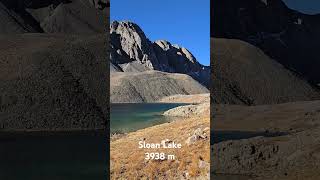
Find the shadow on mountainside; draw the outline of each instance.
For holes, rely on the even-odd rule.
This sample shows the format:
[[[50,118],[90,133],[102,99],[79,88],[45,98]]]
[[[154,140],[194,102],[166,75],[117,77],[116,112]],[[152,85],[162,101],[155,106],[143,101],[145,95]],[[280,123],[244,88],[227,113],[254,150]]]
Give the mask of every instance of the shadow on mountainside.
[[[275,137],[279,136],[288,135],[288,133],[282,132],[272,132],[264,131],[266,132],[242,131],[221,131],[217,130],[219,131],[211,131],[211,144],[219,143],[224,141],[235,140],[247,139],[261,136],[264,137]]]

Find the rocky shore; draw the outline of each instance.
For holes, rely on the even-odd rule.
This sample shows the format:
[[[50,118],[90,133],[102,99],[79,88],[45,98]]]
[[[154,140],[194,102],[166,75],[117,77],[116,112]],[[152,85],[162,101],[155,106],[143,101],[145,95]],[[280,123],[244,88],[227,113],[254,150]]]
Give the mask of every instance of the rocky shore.
[[[208,102],[210,102],[210,93],[204,93],[200,94],[184,95],[181,94],[169,96],[159,99],[158,102],[169,103],[183,103],[194,104],[198,104]]]

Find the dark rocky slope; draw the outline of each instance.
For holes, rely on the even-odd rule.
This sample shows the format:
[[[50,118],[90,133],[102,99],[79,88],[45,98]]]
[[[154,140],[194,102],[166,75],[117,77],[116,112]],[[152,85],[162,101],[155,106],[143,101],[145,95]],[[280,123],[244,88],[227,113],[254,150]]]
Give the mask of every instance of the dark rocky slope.
[[[0,130],[71,130],[104,129],[108,118],[109,98],[108,93],[109,89],[108,74],[108,51],[107,47],[108,37],[105,33],[105,29],[109,26],[108,22],[109,16],[109,2],[103,1],[74,0],[70,1],[54,0],[49,1],[27,0],[2,0],[0,4],[1,18],[7,20],[0,23]]]
[[[211,39],[211,47],[213,47],[211,52],[212,76],[212,90],[211,92],[213,103],[232,104],[244,104],[248,105],[267,104],[274,104],[286,102],[301,101],[319,99],[320,97],[320,93],[318,89],[310,84],[297,74],[292,72],[274,60],[265,55],[264,52],[254,46],[239,40],[223,39],[219,39]]]
[[[173,73],[169,73],[157,71],[153,71],[135,72],[127,73],[119,72],[111,73],[110,90],[110,102],[125,103],[148,102],[154,102],[164,97],[180,94],[196,94],[209,93],[209,90],[189,76],[184,74]]]
[[[320,46],[320,15],[307,15],[290,9],[280,0],[239,0],[235,1],[231,0],[216,0],[211,2],[211,15],[212,19],[211,28],[211,37],[240,39],[250,43],[262,49],[267,55],[276,60],[289,69],[298,73],[314,84],[319,84],[320,80],[320,75],[319,71],[320,67],[319,54],[318,50]]]
[[[106,94],[107,84],[107,66],[105,56],[105,52],[99,50],[104,44],[105,35],[84,37],[80,36],[70,36],[68,37],[56,35],[27,34],[23,35],[0,36],[1,41],[0,48],[0,80],[1,84],[0,89],[1,94],[0,99],[1,106],[0,111],[0,129],[41,130],[82,129],[100,129],[104,128],[108,107]]]
[[[24,21],[25,20],[18,15],[15,11],[11,10],[7,7],[5,6],[3,2],[0,2],[0,33],[5,33],[9,34],[31,32],[37,32],[42,30],[36,25],[32,25]]]

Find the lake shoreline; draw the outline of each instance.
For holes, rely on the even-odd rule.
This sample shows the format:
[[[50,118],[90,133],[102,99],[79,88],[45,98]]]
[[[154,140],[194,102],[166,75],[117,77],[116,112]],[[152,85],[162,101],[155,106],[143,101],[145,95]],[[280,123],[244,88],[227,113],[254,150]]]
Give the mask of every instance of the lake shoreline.
[[[181,106],[187,105],[187,103],[112,103],[110,106],[110,135],[117,134],[123,134],[136,131],[142,129],[160,124],[167,123],[171,122],[173,118],[167,117],[163,113],[170,109]]]
[[[110,143],[111,165],[111,177],[123,179],[127,179],[137,172],[136,169],[142,169],[138,172],[140,178],[147,177],[151,177],[155,176],[160,177],[165,177],[175,179],[185,176],[189,176],[193,178],[197,177],[201,179],[207,179],[210,173],[210,122],[209,111],[205,111],[201,116],[179,117],[174,121],[160,124],[142,129],[122,135],[111,137]],[[139,149],[139,142],[144,140],[151,143],[156,143],[167,139],[170,142],[182,143],[182,147],[178,149],[166,149],[162,148],[160,151],[166,154],[170,154],[175,156],[176,160],[171,161],[167,160],[161,161],[145,161],[144,158],[145,152],[151,151],[147,149]],[[194,135],[191,135],[196,133],[197,137],[195,141],[190,141]],[[130,152],[136,152],[133,154]]]
[[[112,129],[112,124],[110,126],[110,135],[111,139],[117,139],[120,137],[126,136],[129,133],[134,132],[158,125],[175,122],[175,121],[179,121],[181,118],[196,115],[186,109],[185,113],[176,114],[166,113],[169,112],[174,112],[180,109],[183,109],[191,107],[200,107],[203,109],[202,105],[204,105],[204,107],[209,107],[210,98],[210,94],[209,93],[205,93],[203,94],[181,95],[181,94],[164,97],[159,100],[154,102],[142,103],[138,102],[134,103],[111,103],[111,120],[110,118],[111,124],[112,122],[112,105],[134,105],[138,106],[145,105],[152,105],[150,106],[159,105],[164,105],[166,104],[171,106],[171,107],[169,108],[163,109],[157,114],[159,118],[166,119],[166,121],[149,126],[148,126],[130,131],[121,131],[121,130],[113,132]],[[206,112],[199,112],[199,114],[208,113]],[[177,106],[172,106],[171,105],[175,105]],[[145,107],[148,108],[150,107]]]

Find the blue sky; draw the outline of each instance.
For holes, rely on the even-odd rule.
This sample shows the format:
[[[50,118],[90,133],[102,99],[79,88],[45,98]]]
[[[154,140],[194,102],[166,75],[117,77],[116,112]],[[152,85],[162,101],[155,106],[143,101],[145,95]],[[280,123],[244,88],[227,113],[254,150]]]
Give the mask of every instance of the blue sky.
[[[173,44],[178,44],[188,49],[197,59],[201,64],[208,65],[210,64],[210,0],[203,0],[199,1],[193,0],[115,0],[111,2],[111,21],[118,20],[128,20],[134,22],[140,26],[150,40],[153,41],[161,39],[167,40]]]
[[[284,0],[284,1],[287,5],[289,8],[297,10],[304,13],[311,14],[319,14],[320,12],[320,0]]]

